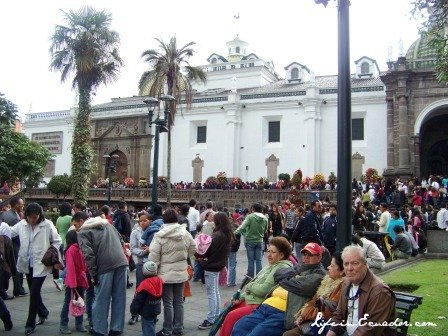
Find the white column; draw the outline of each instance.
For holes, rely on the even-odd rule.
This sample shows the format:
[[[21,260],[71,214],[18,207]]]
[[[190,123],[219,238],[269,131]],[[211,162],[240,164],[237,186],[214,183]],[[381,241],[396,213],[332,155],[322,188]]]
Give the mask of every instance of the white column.
[[[226,160],[226,169],[227,177],[241,177],[240,171],[241,151],[240,122],[240,113],[237,109],[235,105],[230,108],[226,107],[226,122],[225,133],[227,137]]]

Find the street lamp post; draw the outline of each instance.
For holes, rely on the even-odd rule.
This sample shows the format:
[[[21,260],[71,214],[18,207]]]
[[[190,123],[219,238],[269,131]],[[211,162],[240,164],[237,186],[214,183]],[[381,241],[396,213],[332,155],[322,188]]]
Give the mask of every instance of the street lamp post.
[[[352,192],[351,187],[351,164],[352,146],[351,123],[351,95],[349,39],[349,0],[338,0],[338,103],[338,109],[337,113],[338,119],[337,127],[338,131],[338,157],[337,170],[338,174],[337,191],[337,200],[338,210],[337,215],[338,223],[336,232],[337,238],[337,250],[341,250],[346,246],[350,245],[352,232],[351,223],[351,201],[351,196]],[[327,5],[330,0],[315,0],[315,3],[320,4]]]
[[[108,182],[107,201],[108,206],[110,206],[112,189],[112,173],[116,173],[115,160],[119,157],[116,153],[111,156],[107,154],[102,157],[106,159],[107,168]]]
[[[158,174],[159,152],[159,143],[160,133],[166,132],[168,131],[167,124],[168,126],[169,114],[170,112],[169,107],[170,103],[174,100],[174,97],[167,95],[162,95],[159,99],[163,102],[164,108],[164,117],[162,118],[160,117],[160,108],[154,120],[153,120],[155,108],[159,106],[159,100],[150,96],[149,98],[142,101],[147,105],[148,111],[149,121],[149,125],[155,125],[154,146],[153,173],[153,179],[151,191],[151,199],[152,197],[151,205],[152,211],[157,204],[158,196]]]

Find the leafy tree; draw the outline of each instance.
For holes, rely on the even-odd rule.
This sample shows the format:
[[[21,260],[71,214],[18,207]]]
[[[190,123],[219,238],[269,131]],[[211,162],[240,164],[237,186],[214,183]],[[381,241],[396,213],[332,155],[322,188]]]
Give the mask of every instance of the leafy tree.
[[[185,95],[186,107],[190,109],[194,92],[192,86],[192,81],[201,81],[205,83],[206,79],[206,73],[199,67],[194,67],[189,64],[188,59],[194,54],[194,50],[191,48],[196,42],[190,42],[178,49],[176,37],[172,37],[168,43],[156,38],[156,40],[159,44],[159,50],[150,49],[143,52],[142,56],[147,63],[149,63],[150,69],[142,74],[139,83],[139,89],[140,95],[148,95],[154,97],[158,97],[164,93],[165,87],[167,87],[167,94],[172,96],[176,99],[171,103],[168,130],[168,138],[167,145],[168,149],[167,158],[167,204],[169,207],[171,200],[171,128],[174,124],[175,116],[177,112],[177,105],[180,100],[182,94]]]
[[[423,33],[428,34],[429,41],[428,43],[436,52],[436,64],[435,71],[437,75],[437,79],[442,82],[448,82],[448,37],[446,29],[448,25],[448,1],[444,0],[413,0],[413,12],[414,16],[419,16],[423,21],[421,29]]]
[[[48,150],[37,143],[29,140],[24,134],[15,132],[7,125],[0,125],[0,180],[5,180],[12,184],[17,178],[25,184],[28,188],[37,186],[43,176],[45,166],[52,157],[52,155]]]
[[[51,58],[50,68],[57,71],[61,71],[61,82],[67,80],[69,74],[73,74],[73,85],[78,91],[79,100],[72,143],[72,165],[73,191],[74,202],[87,203],[92,167],[93,151],[91,143],[91,124],[90,120],[91,112],[91,97],[100,84],[108,84],[117,78],[118,71],[123,62],[118,53],[119,39],[118,33],[110,29],[111,15],[103,11],[97,11],[90,7],[84,7],[77,11],[62,12],[67,25],[56,25],[54,34],[51,38],[51,46],[50,50]]]
[[[58,198],[62,195],[64,200],[65,200],[66,196],[69,195],[72,189],[72,177],[66,174],[62,174],[64,175],[57,175],[53,176],[47,185],[47,189],[52,193]]]
[[[14,125],[15,119],[16,121],[18,111],[17,110],[17,106],[5,98],[4,99],[4,94],[0,93],[0,124],[5,125]]]

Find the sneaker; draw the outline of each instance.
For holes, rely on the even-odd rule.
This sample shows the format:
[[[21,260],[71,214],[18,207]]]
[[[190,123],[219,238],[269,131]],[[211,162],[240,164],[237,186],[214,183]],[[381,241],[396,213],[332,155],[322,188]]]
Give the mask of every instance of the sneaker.
[[[76,326],[76,330],[77,332],[86,333],[88,331],[87,328],[86,328],[81,324],[77,325]]]
[[[202,330],[206,330],[211,328],[213,324],[214,323],[210,323],[208,320],[204,320],[203,323],[198,326],[198,329]]]
[[[63,334],[69,334],[73,333],[71,331],[68,327],[69,326],[60,326],[60,333]]]
[[[155,336],[169,336],[170,334],[166,332],[165,332],[162,330],[161,330],[155,334],[157,335]]]
[[[128,322],[129,325],[134,325],[137,321],[138,323],[138,315],[133,315]]]
[[[227,284],[227,287],[235,287],[236,286],[235,282],[234,284]]]
[[[183,334],[183,332],[181,331],[173,331],[172,334],[172,336],[182,336]]]

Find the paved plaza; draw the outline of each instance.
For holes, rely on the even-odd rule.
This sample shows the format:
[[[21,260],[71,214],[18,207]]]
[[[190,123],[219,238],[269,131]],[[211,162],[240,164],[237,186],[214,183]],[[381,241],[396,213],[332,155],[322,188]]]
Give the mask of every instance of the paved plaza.
[[[193,296],[186,299],[184,307],[185,311],[184,326],[184,335],[189,336],[200,335],[208,335],[208,331],[198,330],[198,326],[205,318],[208,309],[208,305],[205,285],[203,285],[199,282],[190,282],[192,292]],[[42,289],[43,300],[50,312],[49,319],[41,326],[37,326],[34,335],[39,336],[45,336],[60,335],[59,330],[59,317],[64,296],[64,292],[59,292],[54,286],[52,277],[48,275]],[[4,331],[3,325],[0,320],[0,335],[13,336],[24,336],[25,324],[28,310],[29,296],[12,299],[14,300],[5,301],[11,313],[14,325],[13,329],[8,332]],[[135,288],[127,289],[127,304],[125,323],[124,336],[132,336],[141,335],[141,323],[139,322],[132,326],[127,324],[130,317],[129,307],[132,300]],[[246,251],[242,241],[237,260],[237,281],[241,283],[247,267]],[[228,287],[220,287],[221,297],[223,301],[228,300],[239,287],[226,288]],[[74,318],[70,317],[69,327],[73,331],[73,335],[87,335],[75,332]],[[162,312],[159,316],[159,321],[156,327],[156,332],[162,328],[163,318],[163,307]],[[131,272],[131,281],[135,283],[135,272]],[[12,280],[8,293],[12,295]],[[267,263],[264,259],[263,266]]]

